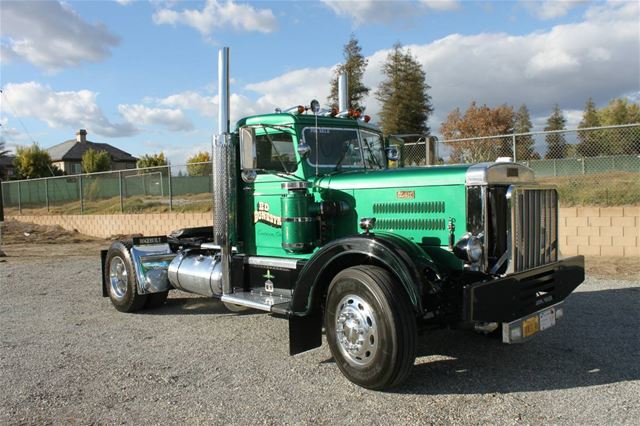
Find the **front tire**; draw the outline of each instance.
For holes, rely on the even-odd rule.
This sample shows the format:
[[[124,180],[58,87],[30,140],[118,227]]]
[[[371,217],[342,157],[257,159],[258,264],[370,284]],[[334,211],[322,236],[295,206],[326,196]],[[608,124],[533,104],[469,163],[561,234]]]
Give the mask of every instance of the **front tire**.
[[[105,278],[107,285],[107,289],[111,302],[118,311],[125,312],[134,312],[143,308],[147,299],[147,295],[141,295],[137,293],[137,286],[136,282],[135,271],[129,250],[131,249],[132,245],[130,241],[119,241],[113,243],[109,249],[106,259]]]
[[[358,385],[369,389],[378,390],[395,386],[401,383],[406,377],[414,363],[416,354],[416,321],[413,308],[404,289],[387,270],[376,266],[356,266],[345,270],[336,275],[329,286],[325,315],[326,334],[330,349],[338,367],[349,380]]]

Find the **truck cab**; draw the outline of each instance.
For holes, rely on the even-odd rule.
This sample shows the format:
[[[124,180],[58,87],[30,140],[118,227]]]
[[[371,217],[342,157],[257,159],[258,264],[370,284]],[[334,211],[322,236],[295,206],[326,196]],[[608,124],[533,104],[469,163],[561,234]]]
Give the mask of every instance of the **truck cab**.
[[[231,133],[228,124],[228,84],[224,52],[220,55],[221,130],[213,142],[213,227],[182,229],[165,236],[152,236],[116,243],[102,252],[103,292],[120,311],[131,312],[161,305],[170,290],[177,289],[220,299],[229,309],[258,309],[288,320],[290,354],[300,353],[321,346],[323,330],[338,367],[349,380],[365,388],[384,389],[403,382],[415,360],[418,331],[443,327],[471,328],[500,334],[504,343],[524,342],[553,325],[564,315],[563,301],[584,279],[584,259],[580,256],[562,259],[558,242],[558,199],[556,189],[537,184],[533,171],[513,161],[409,168],[388,168],[398,157],[379,129],[367,117],[341,103],[340,110],[321,111],[316,101],[286,111],[242,118]]]

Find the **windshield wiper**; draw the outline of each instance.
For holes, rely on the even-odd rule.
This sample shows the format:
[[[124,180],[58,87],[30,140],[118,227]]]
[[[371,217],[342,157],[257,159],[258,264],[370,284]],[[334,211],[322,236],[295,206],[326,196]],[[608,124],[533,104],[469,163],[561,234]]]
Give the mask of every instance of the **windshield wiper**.
[[[344,142],[342,155],[341,156],[334,169],[334,172],[339,170],[341,165],[341,164],[346,157],[347,151],[348,153],[349,142]]]
[[[363,142],[365,143],[370,159],[374,159],[373,160],[380,170],[381,169],[383,168],[381,164],[379,162],[377,158],[373,153],[371,148],[368,142],[365,138],[363,138]]]

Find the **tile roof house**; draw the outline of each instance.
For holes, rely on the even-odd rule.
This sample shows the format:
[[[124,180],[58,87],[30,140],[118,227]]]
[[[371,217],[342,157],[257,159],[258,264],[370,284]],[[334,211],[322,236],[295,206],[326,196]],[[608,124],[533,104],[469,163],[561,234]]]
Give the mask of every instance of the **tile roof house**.
[[[0,157],[0,180],[7,180],[13,178],[15,174],[15,168],[14,170],[13,160],[15,159],[15,155],[6,155]]]
[[[76,134],[76,139],[69,140],[54,146],[47,149],[53,164],[57,166],[67,174],[75,174],[82,173],[81,163],[83,154],[89,149],[93,149],[97,151],[107,151],[111,157],[111,169],[116,170],[131,169],[136,167],[137,158],[109,144],[93,142],[86,139],[87,131],[81,128]]]

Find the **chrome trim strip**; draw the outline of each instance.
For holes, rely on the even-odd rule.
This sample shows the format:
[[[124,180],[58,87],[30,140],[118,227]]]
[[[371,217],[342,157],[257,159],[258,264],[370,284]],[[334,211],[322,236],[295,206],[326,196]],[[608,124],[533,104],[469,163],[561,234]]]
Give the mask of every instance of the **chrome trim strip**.
[[[283,258],[270,257],[256,256],[252,256],[247,258],[247,263],[252,266],[269,267],[276,267],[290,269],[296,269],[298,260],[297,259]]]

